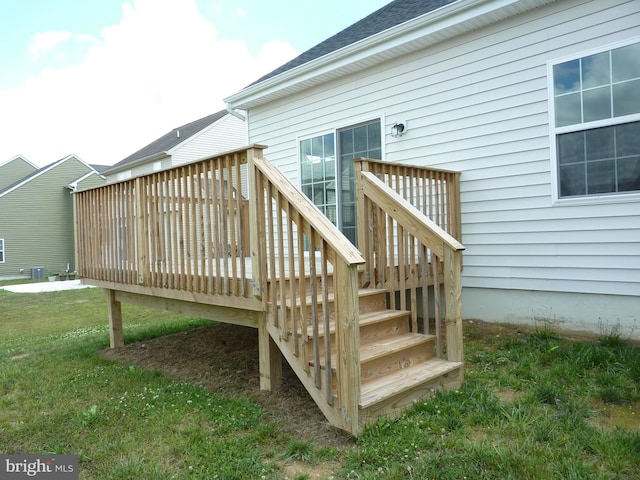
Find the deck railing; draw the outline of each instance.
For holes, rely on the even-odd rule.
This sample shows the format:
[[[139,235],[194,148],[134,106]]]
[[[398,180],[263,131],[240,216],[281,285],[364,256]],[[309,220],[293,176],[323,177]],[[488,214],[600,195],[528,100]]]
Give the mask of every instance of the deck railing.
[[[76,193],[77,248],[79,273],[94,282],[111,283],[138,287],[157,288],[207,295],[220,295],[253,298],[250,273],[243,258],[249,256],[248,200],[242,195],[243,166],[247,163],[246,149],[242,149],[209,158],[197,162]]]
[[[390,308],[411,311],[411,330],[432,333],[429,321],[432,317],[436,338],[436,356],[442,357],[442,319],[446,322],[447,359],[454,361],[462,361],[461,263],[463,246],[446,229],[454,233],[459,232],[459,210],[457,173],[385,164],[373,161],[360,160],[356,169],[356,179],[359,207],[359,244],[366,257],[364,282],[388,290]],[[428,211],[441,225],[420,211]],[[418,326],[419,315],[424,323]],[[445,309],[442,313],[442,297]],[[443,283],[443,293],[439,290]]]
[[[359,250],[274,166],[261,157],[264,146],[255,145],[188,164],[76,193],[77,269],[88,283],[104,287],[110,295],[112,334],[119,336],[111,345],[123,344],[117,291],[148,299],[160,297],[179,309],[201,303],[223,308],[224,316],[250,310],[247,323],[259,328],[261,384],[265,389],[278,373],[278,355],[265,354],[273,340],[332,424],[355,433],[359,424],[360,375],[359,286],[386,287],[391,308],[412,310],[412,329],[418,332],[419,305],[424,319],[434,315],[437,333],[440,339],[440,278],[444,286],[444,303],[448,360],[462,360],[460,276],[462,246],[454,239],[460,235],[458,174],[367,160],[356,160]]]
[[[339,423],[346,430],[357,428],[360,391],[359,337],[358,314],[358,266],[365,261],[357,248],[273,165],[261,158],[254,158],[250,164],[250,179],[252,206],[255,210],[252,219],[255,249],[252,253],[260,267],[259,271],[254,271],[254,280],[263,287],[262,298],[266,309],[270,309],[269,329],[283,343],[290,344],[287,350],[300,361],[290,363],[294,369],[302,368],[314,381],[308,388],[325,414]],[[335,330],[333,347],[330,342],[331,323]],[[334,395],[339,403],[334,406]]]

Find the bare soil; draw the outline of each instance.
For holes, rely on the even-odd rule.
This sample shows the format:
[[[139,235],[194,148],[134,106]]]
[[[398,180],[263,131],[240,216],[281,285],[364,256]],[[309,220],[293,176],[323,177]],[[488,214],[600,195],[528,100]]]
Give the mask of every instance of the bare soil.
[[[309,441],[319,446],[349,447],[355,443],[353,439],[331,427],[290,367],[284,362],[282,384],[273,392],[260,392],[257,329],[221,323],[209,325],[144,341],[128,344],[121,348],[104,350],[100,353],[105,357],[154,371],[160,371],[179,381],[200,384],[210,391],[224,396],[248,398],[260,404],[275,423],[282,426],[282,431],[297,439]]]

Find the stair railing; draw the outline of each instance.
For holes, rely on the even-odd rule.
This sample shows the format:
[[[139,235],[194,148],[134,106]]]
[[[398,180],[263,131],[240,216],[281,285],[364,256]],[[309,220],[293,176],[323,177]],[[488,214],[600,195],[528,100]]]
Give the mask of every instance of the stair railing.
[[[391,307],[411,311],[411,326],[413,331],[420,331],[417,322],[419,308],[423,319],[422,331],[430,334],[429,317],[433,317],[436,339],[436,355],[442,358],[441,311],[441,298],[444,298],[444,319],[446,326],[446,358],[451,361],[463,361],[461,285],[462,252],[465,247],[449,233],[413,206],[410,201],[380,179],[384,174],[368,171],[361,163],[357,171],[356,179],[359,202],[359,247],[365,252],[367,280],[372,286],[388,289]],[[458,222],[451,217],[452,213],[443,214],[453,229]],[[441,212],[447,212],[445,203],[440,201]],[[443,293],[439,290],[443,282]]]
[[[358,311],[358,266],[365,262],[358,249],[275,167],[257,153],[249,159],[249,182],[251,202],[252,254],[254,293],[261,297],[266,311],[269,332],[320,408],[334,425],[357,434],[360,391],[360,369]],[[333,299],[333,308],[328,307]],[[336,335],[332,343],[331,335]]]

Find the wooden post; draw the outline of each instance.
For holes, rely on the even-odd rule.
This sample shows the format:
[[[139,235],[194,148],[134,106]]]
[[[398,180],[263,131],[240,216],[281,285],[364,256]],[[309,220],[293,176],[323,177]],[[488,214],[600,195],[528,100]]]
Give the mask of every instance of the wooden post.
[[[267,314],[263,313],[259,316],[258,329],[259,363],[260,379],[260,390],[271,391],[282,381],[282,354],[277,345],[273,340],[270,335],[267,328]]]
[[[262,185],[259,185],[258,178],[258,173],[254,162],[254,158],[262,158],[262,150],[251,148],[247,151],[249,194],[249,216],[250,238],[250,249],[252,262],[253,294],[255,297],[263,299],[263,303],[266,309],[266,297],[263,291],[264,283],[266,279],[262,278],[263,268],[262,263],[266,257],[262,254],[265,247],[264,236],[264,221],[259,211],[262,204],[261,198],[263,195]]]
[[[136,205],[136,218],[137,222],[136,227],[137,266],[138,276],[138,284],[143,285],[147,285],[149,277],[148,250],[148,242],[149,234],[147,220],[147,213],[146,209],[147,205],[146,198],[145,186],[141,177],[135,179]]]
[[[364,193],[363,183],[361,173],[363,171],[369,171],[369,164],[364,159],[360,159],[354,162],[355,172],[356,196],[356,207],[357,229],[358,241],[357,245],[360,251],[363,252],[366,262],[364,266],[364,274],[360,282],[363,287],[370,284],[374,280],[371,278],[374,267],[372,260],[373,258],[370,242],[370,237],[368,221],[369,219],[369,213],[367,207],[367,200]]]
[[[349,266],[344,261],[338,260],[334,274],[335,290],[336,346],[336,364],[338,380],[338,395],[339,407],[342,414],[342,423],[341,428],[357,436],[359,427],[359,404],[361,388],[360,377],[360,359],[359,350],[360,346],[358,280],[357,265]]]
[[[444,282],[446,311],[445,316],[446,329],[447,357],[448,361],[463,362],[463,339],[462,316],[462,290],[461,283],[462,251],[449,248],[445,248],[444,257]]]
[[[124,347],[123,323],[122,320],[121,303],[115,299],[116,290],[104,289],[107,297],[107,304],[109,320],[110,338],[110,347],[113,348]]]

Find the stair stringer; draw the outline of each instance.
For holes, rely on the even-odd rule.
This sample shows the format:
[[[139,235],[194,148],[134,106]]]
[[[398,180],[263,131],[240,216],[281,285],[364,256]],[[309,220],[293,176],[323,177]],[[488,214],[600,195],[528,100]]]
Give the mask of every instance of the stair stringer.
[[[321,374],[321,388],[317,388],[312,374],[306,371],[304,367],[304,355],[296,356],[293,352],[290,344],[282,340],[279,329],[268,319],[267,322],[267,330],[270,336],[276,344],[283,356],[319,408],[332,426],[353,434],[355,429],[350,420],[341,410],[336,401],[331,406],[326,400],[327,396],[326,387],[323,378]]]

